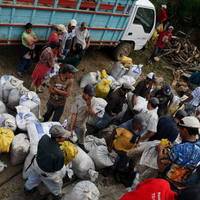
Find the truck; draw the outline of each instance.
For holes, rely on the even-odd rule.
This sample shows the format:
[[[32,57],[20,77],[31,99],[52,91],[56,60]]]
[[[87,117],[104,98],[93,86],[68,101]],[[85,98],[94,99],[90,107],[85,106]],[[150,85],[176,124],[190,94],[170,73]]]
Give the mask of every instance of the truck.
[[[79,26],[84,21],[88,23],[89,27],[88,27],[91,37],[90,46],[109,46],[114,47],[113,52],[113,58],[118,61],[123,55],[128,56],[132,49],[139,50],[143,48],[143,47],[151,37],[155,29],[156,13],[154,5],[148,0],[69,0],[0,0],[0,45],[14,45],[21,44],[21,36],[25,28],[24,29],[25,24],[29,22],[33,24],[33,30],[40,41],[36,44],[45,44],[47,41],[49,36],[52,31],[51,26],[53,24],[65,24],[69,23],[71,19],[76,19]]]

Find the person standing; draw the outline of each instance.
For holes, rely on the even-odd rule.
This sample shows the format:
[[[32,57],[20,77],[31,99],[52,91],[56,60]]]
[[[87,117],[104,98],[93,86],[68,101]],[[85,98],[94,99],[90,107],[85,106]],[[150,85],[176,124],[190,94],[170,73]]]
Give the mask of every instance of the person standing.
[[[25,26],[26,31],[23,32],[22,37],[22,44],[20,56],[20,62],[18,66],[17,73],[17,75],[21,78],[23,78],[22,73],[22,72],[26,73],[29,67],[31,66],[32,62],[32,58],[36,57],[35,56],[35,43],[38,42],[38,39],[34,32],[32,30],[32,25],[31,23],[27,23]]]
[[[39,59],[40,59],[31,76],[31,77],[33,80],[32,84],[31,85],[30,90],[35,91],[33,92],[41,93],[43,92],[40,87],[42,85],[42,81],[46,74],[49,70],[54,68],[54,59],[53,52],[57,51],[57,50],[59,47],[59,43],[55,41],[53,42],[52,42],[48,45],[42,48],[41,53],[40,51]]]
[[[162,30],[158,30],[156,27],[156,29],[159,35],[159,36],[156,42],[156,45],[152,54],[148,60],[147,63],[150,64],[152,63],[152,61],[154,58],[155,57],[161,52],[165,45],[165,44],[171,40],[172,35],[171,31],[172,32],[174,28],[172,27],[174,26],[169,26],[167,30],[166,31]]]
[[[52,194],[52,200],[59,200],[61,199],[63,195],[61,193],[63,183],[62,179],[65,175],[65,170],[63,175],[63,168],[65,168],[64,161],[64,154],[62,150],[61,151],[59,142],[64,142],[66,138],[70,137],[70,132],[66,130],[65,130],[61,127],[63,126],[55,125],[50,128],[49,133],[52,136],[50,137],[47,135],[43,135],[41,139],[39,140],[37,154],[31,166],[31,168],[28,179],[25,184],[24,190],[25,194],[25,195],[28,199],[33,194],[35,187],[36,187],[42,182],[45,184]]]
[[[44,119],[43,122],[44,122],[48,121],[53,113],[54,111],[54,117],[53,115],[52,121],[59,121],[64,109],[66,98],[67,97],[70,95],[73,85],[73,80],[74,74],[78,72],[78,70],[71,65],[68,64],[63,67],[63,70],[61,74],[56,75],[51,78],[48,84],[49,86],[49,90],[48,90],[50,95],[49,99],[47,103],[47,110],[45,114],[43,115]]]
[[[159,13],[156,17],[156,23],[155,28],[156,28],[162,23],[166,20],[168,19],[168,17],[165,10],[167,9],[167,6],[165,5],[161,5],[161,8]]]
[[[83,48],[82,52],[82,56],[84,56],[86,49],[88,49],[88,48],[90,44],[90,34],[88,30],[87,31],[88,26],[87,22],[82,22],[81,27],[76,27],[75,30],[74,47],[76,43],[78,43],[82,44],[82,48]],[[86,40],[87,38],[87,42],[86,44]]]

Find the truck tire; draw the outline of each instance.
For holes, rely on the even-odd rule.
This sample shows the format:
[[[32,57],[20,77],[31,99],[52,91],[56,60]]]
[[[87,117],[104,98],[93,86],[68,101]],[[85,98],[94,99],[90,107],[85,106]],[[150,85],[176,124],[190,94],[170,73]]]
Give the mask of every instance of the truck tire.
[[[132,49],[131,43],[127,42],[123,42],[119,44],[114,50],[113,55],[113,59],[118,61],[123,56],[128,56],[130,53]]]

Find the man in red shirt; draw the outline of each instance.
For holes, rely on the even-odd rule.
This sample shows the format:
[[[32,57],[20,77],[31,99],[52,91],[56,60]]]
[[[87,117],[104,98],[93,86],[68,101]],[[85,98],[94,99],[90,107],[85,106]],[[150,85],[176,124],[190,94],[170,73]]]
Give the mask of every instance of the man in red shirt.
[[[168,17],[165,10],[166,10],[167,6],[165,5],[161,5],[161,9],[159,14],[156,16],[156,24],[155,28],[156,28],[162,23],[166,20],[168,19]]]
[[[156,29],[159,35],[158,39],[157,40],[155,48],[151,56],[148,60],[147,63],[150,64],[152,63],[152,61],[154,58],[155,57],[160,53],[167,42],[171,40],[172,35],[171,31],[172,32],[174,28],[172,27],[174,26],[169,26],[167,30],[166,31],[162,30],[158,30],[156,27]]]

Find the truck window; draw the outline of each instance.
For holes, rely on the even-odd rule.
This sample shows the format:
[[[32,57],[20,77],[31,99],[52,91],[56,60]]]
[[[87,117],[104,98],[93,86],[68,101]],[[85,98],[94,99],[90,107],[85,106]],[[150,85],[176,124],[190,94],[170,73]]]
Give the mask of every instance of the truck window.
[[[138,8],[135,18],[133,22],[133,24],[138,24],[142,25],[143,28],[145,33],[150,33],[154,24],[154,10],[146,8]]]

